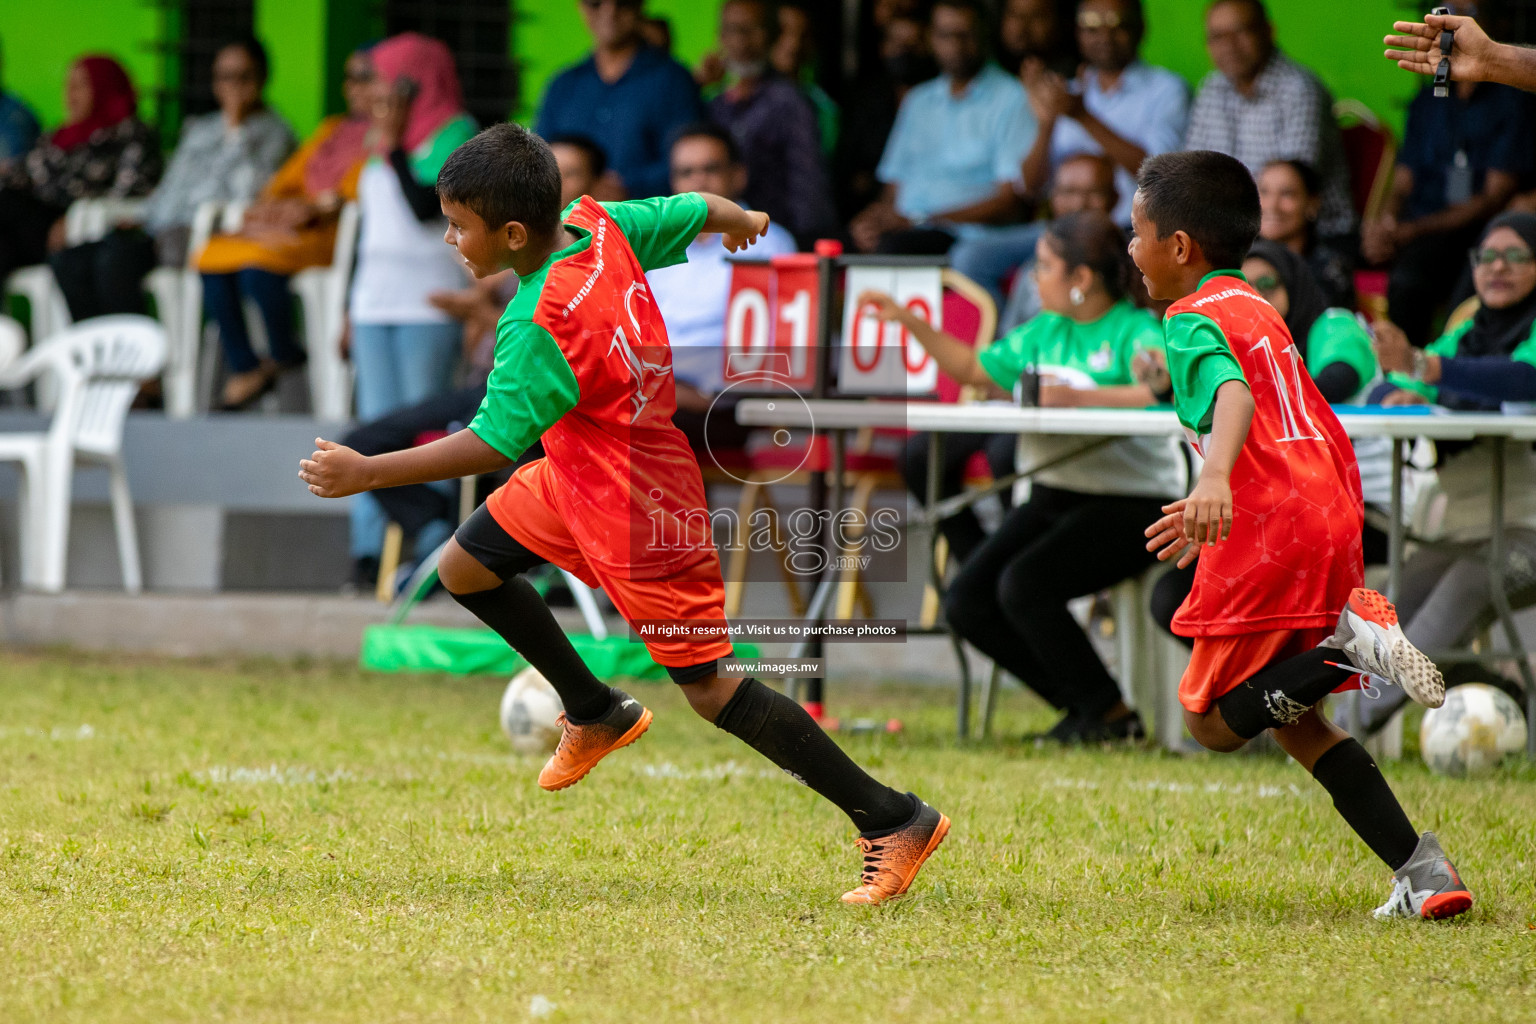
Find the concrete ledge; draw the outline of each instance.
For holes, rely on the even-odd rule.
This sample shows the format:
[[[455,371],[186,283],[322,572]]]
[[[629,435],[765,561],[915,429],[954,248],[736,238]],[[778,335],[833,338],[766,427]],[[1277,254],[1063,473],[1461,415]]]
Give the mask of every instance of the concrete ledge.
[[[186,594],[149,594],[133,597],[118,592],[80,590],[57,595],[16,593],[0,596],[0,647],[68,646],[87,650],[135,652],[180,657],[255,656],[356,660],[365,627],[388,620],[387,608],[370,599],[325,595],[258,593]],[[827,663],[830,680],[876,679],[955,684],[959,671],[947,639],[921,636],[898,644],[828,644]],[[475,626],[478,620],[454,602],[442,597],[417,605],[408,621],[447,626]],[[554,608],[555,617],[565,629],[585,630],[579,614],[571,608]],[[991,663],[974,655],[970,660],[974,680],[983,679]],[[762,645],[766,655],[787,655],[787,645]],[[616,632],[626,628],[623,622],[610,616],[609,627]]]

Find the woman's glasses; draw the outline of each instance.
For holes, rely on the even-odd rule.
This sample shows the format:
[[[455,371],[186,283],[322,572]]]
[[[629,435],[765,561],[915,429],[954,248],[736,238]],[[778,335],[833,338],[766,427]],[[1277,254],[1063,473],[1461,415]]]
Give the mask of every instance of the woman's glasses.
[[[1506,249],[1483,247],[1470,250],[1469,255],[1473,267],[1490,267],[1502,259],[1509,267],[1525,267],[1536,263],[1536,257],[1530,250],[1523,247],[1510,247]]]
[[[1262,275],[1253,279],[1251,283],[1254,288],[1262,293],[1272,293],[1281,287],[1281,282],[1277,275]]]

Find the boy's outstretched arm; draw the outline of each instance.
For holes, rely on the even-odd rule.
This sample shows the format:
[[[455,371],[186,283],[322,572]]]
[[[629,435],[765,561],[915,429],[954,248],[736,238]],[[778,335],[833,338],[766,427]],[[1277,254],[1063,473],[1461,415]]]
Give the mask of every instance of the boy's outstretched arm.
[[[328,498],[336,498],[380,488],[426,483],[494,472],[511,465],[513,461],[468,429],[462,429],[446,437],[422,446],[373,456],[365,456],[350,448],[320,438],[316,438],[316,449],[309,459],[301,460],[300,478],[315,495]]]
[[[722,243],[728,251],[735,252],[746,248],[766,232],[769,222],[768,214],[758,211],[748,211],[732,201],[711,193],[698,193],[707,203],[707,214],[698,234],[722,234]]]
[[[1147,550],[1157,551],[1160,561],[1181,555],[1177,564],[1181,569],[1195,560],[1201,545],[1215,544],[1229,536],[1234,516],[1230,476],[1246,438],[1254,412],[1253,398],[1245,382],[1229,379],[1219,387],[1216,394],[1211,428],[1205,448],[1205,461],[1200,476],[1188,497],[1163,507],[1165,515],[1144,532],[1150,539]]]

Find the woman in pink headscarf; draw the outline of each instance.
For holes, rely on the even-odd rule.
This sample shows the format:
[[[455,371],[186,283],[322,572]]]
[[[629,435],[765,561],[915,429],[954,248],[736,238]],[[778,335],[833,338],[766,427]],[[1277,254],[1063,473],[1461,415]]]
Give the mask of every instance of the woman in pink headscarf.
[[[403,33],[380,42],[369,52],[375,73],[371,99],[376,137],[358,184],[361,221],[357,267],[350,294],[351,352],[356,372],[356,414],[365,423],[450,390],[463,347],[462,327],[429,300],[433,292],[463,289],[466,275],[453,249],[443,242],[445,224],[434,188],[438,174],[451,152],[476,133],[475,121],[465,112],[452,54],[442,42],[416,33]],[[355,561],[378,557],[386,523],[377,503],[365,495],[352,500],[352,554]]]

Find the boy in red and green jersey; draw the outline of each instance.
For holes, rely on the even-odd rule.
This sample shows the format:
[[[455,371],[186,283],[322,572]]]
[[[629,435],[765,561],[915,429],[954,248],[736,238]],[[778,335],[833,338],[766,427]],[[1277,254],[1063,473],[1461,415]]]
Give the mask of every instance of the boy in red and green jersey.
[[[561,211],[559,169],[543,140],[513,123],[484,130],[454,153],[437,180],[451,243],[477,278],[511,268],[519,274],[520,289],[499,322],[495,360],[485,400],[468,428],[426,446],[369,458],[322,439],[299,473],[314,493],[331,498],[369,489],[479,474],[506,467],[541,437],[546,457],[525,465],[458,529],[439,559],[439,577],[451,595],[497,632],[549,680],[564,704],[561,742],[539,775],[540,786],[554,791],[578,783],[602,757],[639,739],[652,715],[630,696],[595,679],[522,573],[550,562],[605,592],[702,717],[741,739],[850,815],[865,854],[861,883],[842,897],[848,903],[879,903],[903,893],[950,829],[948,819],[915,796],[885,787],[854,764],[797,703],[754,679],[720,675],[716,661],[733,653],[725,628],[722,585],[699,468],[683,434],[671,421],[676,405],[667,330],[647,288],[644,272],[683,261],[687,245],[702,233],[718,233],[732,252],[750,245],[767,228],[767,218],[717,196],[695,193],[637,202],[600,204],[585,196]]]
[[[1209,151],[1187,151],[1154,157],[1143,163],[1133,207],[1132,255],[1153,299],[1173,300],[1166,314],[1165,342],[1177,416],[1205,463],[1189,497],[1164,507],[1165,516],[1147,529],[1148,549],[1185,567],[1198,557],[1194,588],[1172,623],[1175,631],[1194,638],[1191,661],[1179,689],[1187,729],[1204,747],[1234,751],[1265,730],[1328,791],[1341,815],[1395,873],[1393,894],[1376,915],[1436,918],[1461,914],[1473,901],[1432,833],[1417,834],[1366,750],[1325,718],[1319,703],[1359,672],[1385,679],[1431,707],[1444,702],[1443,680],[1434,665],[1405,639],[1389,602],[1362,586],[1360,479],[1348,438],[1313,382],[1281,315],[1235,270],[1257,235],[1260,214],[1257,188],[1245,167],[1231,157]]]

